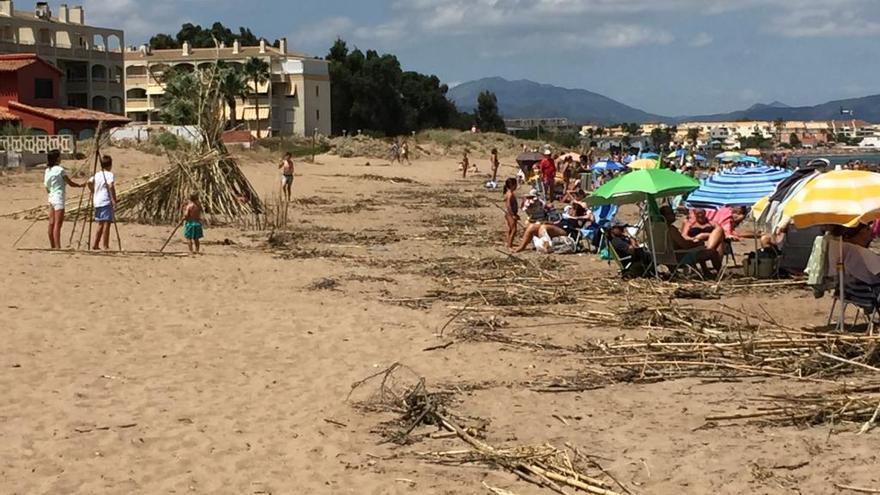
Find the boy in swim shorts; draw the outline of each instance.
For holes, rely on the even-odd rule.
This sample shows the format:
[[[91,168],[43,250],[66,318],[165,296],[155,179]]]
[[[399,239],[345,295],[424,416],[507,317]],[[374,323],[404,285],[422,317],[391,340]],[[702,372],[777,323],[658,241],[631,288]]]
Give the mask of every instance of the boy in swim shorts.
[[[200,250],[200,240],[203,236],[202,216],[202,208],[199,201],[199,195],[196,193],[191,193],[189,200],[184,209],[184,237],[187,241],[190,253],[199,254]]]

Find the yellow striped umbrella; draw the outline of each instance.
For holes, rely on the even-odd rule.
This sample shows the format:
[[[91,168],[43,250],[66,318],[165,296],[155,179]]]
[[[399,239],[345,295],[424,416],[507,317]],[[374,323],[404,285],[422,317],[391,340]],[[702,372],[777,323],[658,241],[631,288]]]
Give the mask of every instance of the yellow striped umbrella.
[[[658,159],[640,159],[629,163],[627,167],[634,170],[651,169],[655,169],[660,168]]]
[[[850,228],[861,223],[867,223],[880,218],[880,174],[866,171],[844,170],[836,170],[819,176],[811,181],[784,206],[783,212],[785,216],[791,218],[797,228],[805,228],[818,225],[841,225]]]

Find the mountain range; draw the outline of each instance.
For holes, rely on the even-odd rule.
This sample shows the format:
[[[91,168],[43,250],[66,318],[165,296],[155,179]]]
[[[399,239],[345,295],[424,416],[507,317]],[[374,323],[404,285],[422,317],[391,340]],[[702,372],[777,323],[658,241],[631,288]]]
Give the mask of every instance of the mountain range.
[[[477,97],[481,91],[491,91],[497,96],[500,113],[506,118],[540,118],[563,117],[574,123],[596,123],[604,125],[627,122],[661,122],[672,123],[693,121],[777,120],[836,120],[853,118],[841,114],[841,109],[852,110],[855,118],[871,122],[880,122],[880,95],[838,100],[814,106],[793,107],[777,101],[767,104],[756,104],[744,110],[718,114],[670,117],[648,113],[597,93],[582,89],[570,89],[524,80],[511,81],[497,76],[460,84],[450,89],[447,96],[461,111],[472,111],[476,105]]]

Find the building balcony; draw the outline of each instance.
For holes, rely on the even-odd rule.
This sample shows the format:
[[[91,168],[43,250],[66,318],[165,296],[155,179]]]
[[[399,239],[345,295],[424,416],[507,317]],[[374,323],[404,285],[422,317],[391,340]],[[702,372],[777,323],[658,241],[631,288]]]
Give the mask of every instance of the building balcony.
[[[125,104],[125,112],[145,112],[154,110],[154,106],[151,104],[147,98],[127,98]]]

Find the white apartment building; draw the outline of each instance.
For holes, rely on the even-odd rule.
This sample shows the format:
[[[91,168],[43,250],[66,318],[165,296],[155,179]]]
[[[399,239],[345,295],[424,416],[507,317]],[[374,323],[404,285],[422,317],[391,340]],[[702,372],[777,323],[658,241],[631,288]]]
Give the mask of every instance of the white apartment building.
[[[60,90],[66,104],[70,106],[120,114],[124,113],[123,49],[124,43],[124,31],[85,25],[84,7],[60,4],[54,14],[47,2],[37,2],[34,10],[27,11],[17,10],[12,0],[0,0],[0,54],[34,53],[61,69],[63,73]]]
[[[236,119],[242,129],[250,130],[256,135],[258,118],[261,137],[276,136],[311,136],[316,132],[323,135],[331,134],[329,62],[297,53],[288,52],[286,40],[282,39],[279,47],[270,46],[262,39],[259,46],[242,47],[237,40],[232,47],[208,48],[191,48],[187,42],[181,49],[152,50],[147,46],[125,51],[125,79],[126,83],[125,114],[132,120],[151,124],[159,122],[164,89],[160,82],[161,76],[170,66],[193,70],[207,66],[220,59],[231,65],[243,65],[252,57],[265,60],[270,66],[270,80],[256,88],[250,83],[252,95],[236,102]]]

